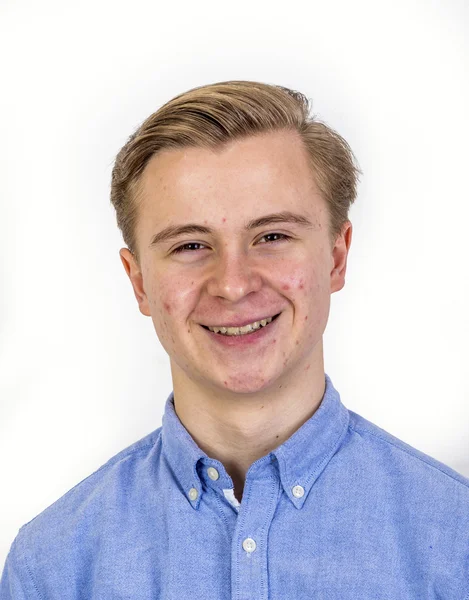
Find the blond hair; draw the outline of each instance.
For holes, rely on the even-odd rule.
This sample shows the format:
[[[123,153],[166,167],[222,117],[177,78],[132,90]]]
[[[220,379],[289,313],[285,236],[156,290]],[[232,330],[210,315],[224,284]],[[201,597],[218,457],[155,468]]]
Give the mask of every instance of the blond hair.
[[[194,88],[173,98],[146,119],[129,138],[116,157],[112,172],[110,200],[116,211],[117,224],[122,233],[124,241],[138,263],[140,262],[135,231],[139,210],[138,192],[143,170],[151,157],[162,150],[189,147],[217,148],[230,141],[257,134],[281,130],[293,130],[298,132],[308,153],[315,181],[328,206],[329,212],[329,237],[332,245],[347,219],[350,206],[355,201],[358,178],[361,172],[349,145],[337,132],[310,114],[310,102],[302,93],[280,86],[248,81],[227,81]]]

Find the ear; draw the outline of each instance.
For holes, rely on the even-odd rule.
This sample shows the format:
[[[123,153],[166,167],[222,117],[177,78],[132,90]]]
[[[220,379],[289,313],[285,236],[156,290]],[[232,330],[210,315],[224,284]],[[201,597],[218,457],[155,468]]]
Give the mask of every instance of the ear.
[[[141,313],[146,316],[151,316],[148,300],[144,290],[142,273],[140,268],[135,259],[133,254],[126,248],[122,248],[119,252],[121,260],[132,285],[139,307]]]
[[[349,220],[345,222],[340,233],[337,237],[335,244],[332,251],[333,265],[333,269],[331,272],[331,293],[341,290],[345,284],[345,278],[348,254],[351,245],[352,237],[352,224]]]

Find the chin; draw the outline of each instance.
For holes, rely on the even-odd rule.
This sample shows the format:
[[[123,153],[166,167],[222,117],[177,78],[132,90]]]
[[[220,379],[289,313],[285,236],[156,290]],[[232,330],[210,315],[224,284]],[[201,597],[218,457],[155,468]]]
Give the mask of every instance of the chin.
[[[222,380],[221,385],[223,389],[228,390],[234,393],[245,394],[254,394],[263,390],[270,386],[272,382],[270,378],[257,376],[247,378],[242,376],[238,377],[232,376],[227,376],[226,379]]]

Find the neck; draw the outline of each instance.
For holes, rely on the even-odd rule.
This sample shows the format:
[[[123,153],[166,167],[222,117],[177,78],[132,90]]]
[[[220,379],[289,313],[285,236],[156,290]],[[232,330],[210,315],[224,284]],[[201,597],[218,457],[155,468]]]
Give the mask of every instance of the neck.
[[[277,381],[267,388],[252,394],[240,394],[217,388],[209,389],[199,382],[188,378],[185,372],[171,361],[176,414],[197,445],[211,458],[218,460],[222,463],[233,481],[237,499],[241,500],[246,474],[251,464],[283,443],[311,417],[320,405],[325,389],[325,379],[322,340],[308,360],[309,367],[306,371],[303,365],[301,373],[290,373],[287,380],[285,376],[282,383]]]

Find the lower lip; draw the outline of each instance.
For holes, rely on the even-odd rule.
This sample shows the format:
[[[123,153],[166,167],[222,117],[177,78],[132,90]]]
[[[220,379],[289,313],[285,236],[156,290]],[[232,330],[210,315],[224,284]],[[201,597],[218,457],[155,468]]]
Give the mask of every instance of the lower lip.
[[[229,336],[212,332],[201,326],[201,328],[205,333],[209,335],[211,339],[222,346],[229,347],[234,347],[238,348],[252,345],[272,335],[277,330],[277,323],[279,320],[280,314],[274,321],[252,333],[241,335],[235,335]]]

